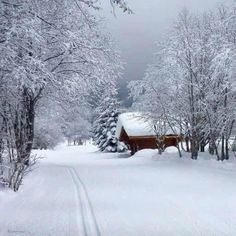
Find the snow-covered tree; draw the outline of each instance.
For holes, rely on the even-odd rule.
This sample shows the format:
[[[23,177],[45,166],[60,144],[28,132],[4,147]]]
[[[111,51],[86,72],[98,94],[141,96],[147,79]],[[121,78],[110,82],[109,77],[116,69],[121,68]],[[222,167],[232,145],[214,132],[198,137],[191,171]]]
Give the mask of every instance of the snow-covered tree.
[[[34,136],[34,130],[37,107],[44,96],[57,98],[63,100],[76,92],[76,99],[81,101],[92,87],[99,81],[108,81],[112,78],[116,78],[119,68],[119,58],[109,37],[103,33],[99,21],[89,11],[89,7],[94,1],[79,1],[68,0],[64,1],[48,0],[37,1],[13,0],[0,1],[0,84],[1,88],[0,93],[0,110],[1,150],[6,148],[8,155],[8,163],[11,167],[12,171],[11,179],[8,184],[15,190],[17,190],[21,182],[23,174],[30,165],[31,159],[31,153]]]
[[[229,141],[235,121],[235,70],[235,31],[231,24],[229,29],[228,19],[232,20],[232,14],[231,8],[222,7],[214,12],[206,12],[201,15],[190,14],[186,9],[180,12],[179,16],[165,42],[160,43],[158,49],[154,63],[148,67],[145,77],[142,81],[133,82],[130,84],[131,94],[135,101],[134,106],[153,113],[158,117],[164,117],[168,123],[175,122],[179,127],[187,139],[191,141],[191,158],[196,159],[198,155],[198,151],[204,151],[205,146],[209,144],[211,152],[216,154],[218,160],[228,159]],[[219,143],[222,145],[219,150]]]
[[[117,99],[117,93],[115,89],[111,88],[114,91],[109,91],[105,93],[101,100],[101,102],[97,108],[96,111],[97,116],[95,119],[93,129],[93,134],[94,134],[93,138],[95,143],[101,151],[112,152],[122,152],[125,150],[125,146],[121,144],[115,136],[116,129],[118,118],[119,113],[120,105]]]
[[[67,139],[69,145],[73,144],[74,145],[79,145],[83,144],[83,142],[91,138],[91,132],[90,111],[87,106],[81,104],[79,105],[75,103],[70,102],[69,104],[64,104],[63,110],[61,111],[62,113],[62,118],[61,127],[64,135]]]

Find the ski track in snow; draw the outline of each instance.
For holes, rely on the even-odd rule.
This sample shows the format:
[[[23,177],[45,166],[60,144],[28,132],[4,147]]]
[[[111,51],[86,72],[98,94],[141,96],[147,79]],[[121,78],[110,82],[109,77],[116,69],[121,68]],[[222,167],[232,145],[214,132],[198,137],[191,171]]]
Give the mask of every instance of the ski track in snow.
[[[78,222],[82,222],[82,226],[81,228],[81,223],[78,223],[78,232],[82,231],[79,229],[83,228],[83,235],[86,236],[91,236],[89,235],[97,236],[101,236],[101,235],[93,208],[86,188],[83,182],[74,168],[69,168],[70,173],[72,177],[74,183],[76,187],[77,197],[78,202],[79,200],[79,204],[78,203],[77,206],[79,205],[78,215]]]
[[[27,176],[22,187],[18,193],[4,190],[0,190],[0,236],[132,236],[236,236],[236,189],[236,162],[222,163],[210,160],[202,161],[192,161],[184,158],[179,160],[176,153],[166,153],[161,157],[157,155],[155,151],[145,151],[138,153],[135,157],[128,159],[126,154],[106,154],[97,152],[93,146],[71,147],[62,146],[54,151],[40,151],[39,154],[48,157],[39,163],[38,168]]]

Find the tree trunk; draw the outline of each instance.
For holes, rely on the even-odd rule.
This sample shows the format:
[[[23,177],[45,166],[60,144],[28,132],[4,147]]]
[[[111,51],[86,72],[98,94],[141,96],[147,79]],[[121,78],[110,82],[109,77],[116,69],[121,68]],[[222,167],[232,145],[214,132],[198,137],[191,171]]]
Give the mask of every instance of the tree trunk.
[[[17,154],[18,162],[19,162],[23,161],[25,165],[29,165],[29,161],[31,152],[32,151],[34,136],[34,131],[35,109],[35,102],[33,98],[29,92],[27,88],[25,88],[22,95],[22,103],[21,103],[16,111],[15,116],[14,128],[15,136],[15,141]]]
[[[215,148],[214,141],[211,139],[210,138],[209,145],[209,154],[214,155],[215,153]]]
[[[225,142],[226,140],[225,145],[225,159],[228,160],[229,160],[229,140],[227,137],[226,139]]]
[[[189,137],[187,137],[185,138],[186,146],[186,151],[189,152],[190,152],[190,146],[189,141]]]
[[[202,139],[199,146],[200,146],[200,152],[205,152],[205,141]]]
[[[3,151],[3,140],[4,139],[0,138],[0,175],[4,174],[3,173],[3,170],[1,166],[3,163],[3,159],[2,155]]]
[[[221,141],[221,152],[220,159],[221,161],[225,160],[225,139],[224,134],[222,134]]]
[[[197,160],[198,156],[199,143],[198,143],[196,131],[194,131],[192,132],[191,147],[191,157],[193,160]]]

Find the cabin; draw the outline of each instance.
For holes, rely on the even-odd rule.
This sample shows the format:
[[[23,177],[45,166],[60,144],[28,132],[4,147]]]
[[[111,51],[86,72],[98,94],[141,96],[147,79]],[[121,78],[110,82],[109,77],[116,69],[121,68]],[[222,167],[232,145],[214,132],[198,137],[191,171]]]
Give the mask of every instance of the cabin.
[[[118,140],[125,143],[128,147],[131,152],[131,155],[135,154],[138,151],[144,149],[160,149],[160,148],[164,149],[168,147],[173,146],[178,147],[178,144],[181,139],[179,135],[175,134],[171,131],[165,132],[165,135],[159,136],[154,128],[154,121],[151,119],[146,117],[140,113],[136,112],[130,112],[124,113],[119,115],[118,120],[116,132],[116,136]]]

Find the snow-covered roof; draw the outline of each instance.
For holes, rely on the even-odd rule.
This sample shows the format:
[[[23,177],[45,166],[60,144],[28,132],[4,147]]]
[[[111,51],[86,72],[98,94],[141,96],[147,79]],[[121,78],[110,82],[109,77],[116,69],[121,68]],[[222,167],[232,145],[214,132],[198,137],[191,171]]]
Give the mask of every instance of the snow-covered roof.
[[[137,112],[127,112],[129,113],[124,113],[119,115],[118,120],[116,132],[116,137],[119,138],[123,127],[128,136],[151,136],[156,135],[154,130],[153,127],[154,124],[152,119],[149,119],[143,116],[141,113]]]

